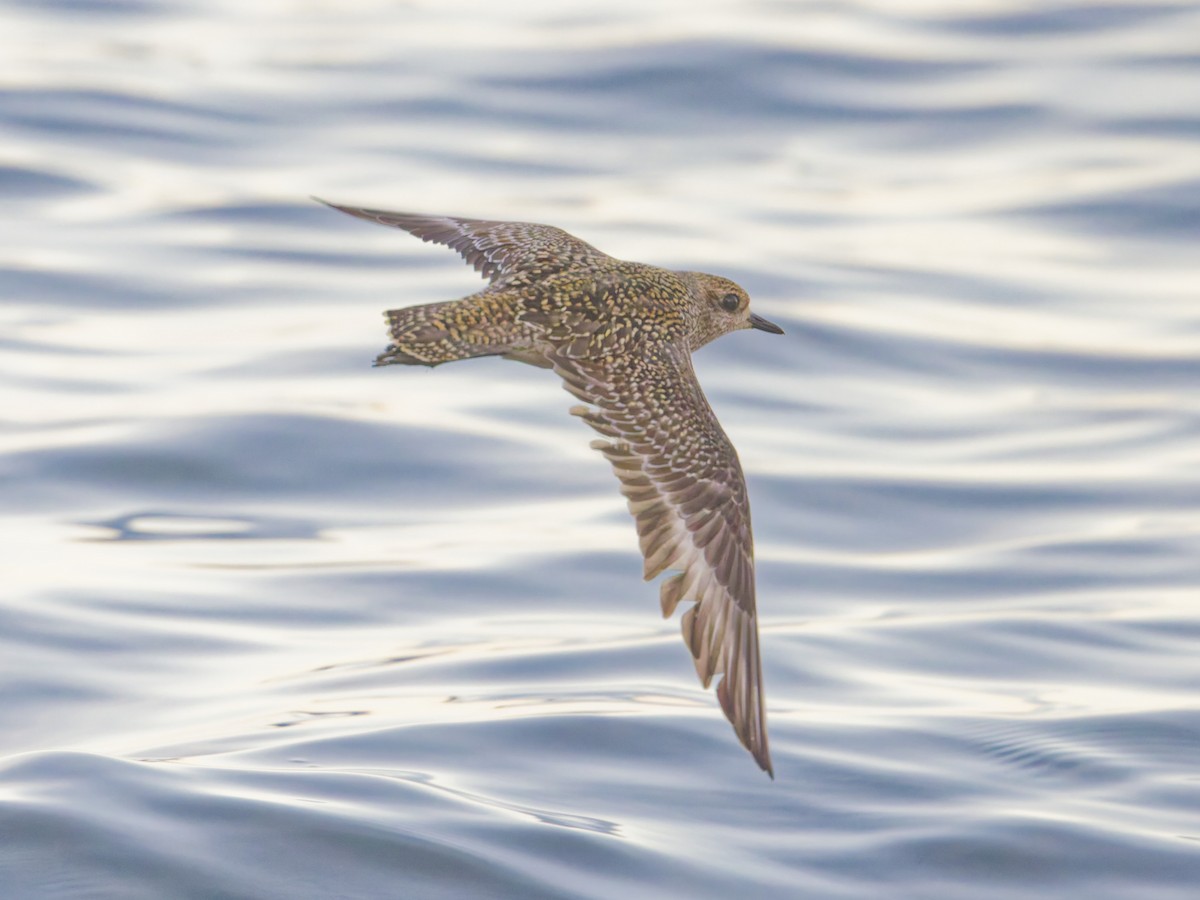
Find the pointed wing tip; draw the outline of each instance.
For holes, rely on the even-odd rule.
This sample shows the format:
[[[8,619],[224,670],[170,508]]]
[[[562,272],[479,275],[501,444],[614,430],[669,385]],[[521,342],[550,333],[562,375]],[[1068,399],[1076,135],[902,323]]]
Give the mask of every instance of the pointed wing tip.
[[[767,773],[771,780],[775,779],[773,765],[768,747],[765,741],[765,734],[763,744],[754,746],[742,739],[742,735],[738,734],[739,738],[750,753],[758,766]]]
[[[313,195],[309,195],[310,199],[321,204],[333,209],[351,214],[354,214],[353,210],[354,208],[338,204]]]
[[[772,762],[768,753],[764,751],[762,754],[754,754],[754,759],[761,769],[766,772],[773,782],[775,779]]]
[[[315,196],[310,194],[310,199],[336,210],[355,217],[374,220],[376,218],[371,211],[364,208],[356,207],[334,203]]]
[[[310,199],[348,215],[376,223],[409,230],[407,226],[401,224],[397,221],[389,221],[389,219],[399,220],[405,218],[419,218],[410,213],[353,206],[331,202],[310,194]],[[428,237],[421,238],[428,241]]]
[[[738,739],[749,752],[756,763],[774,781],[775,775],[768,745],[766,744],[765,737],[761,744],[754,744],[739,732]]]
[[[739,741],[752,756],[757,764],[774,780],[774,774],[767,737],[765,717],[765,712],[761,713],[762,717],[757,730],[750,727],[750,719],[739,722],[728,689],[728,674],[726,673],[717,685],[716,693],[723,711],[733,727]]]

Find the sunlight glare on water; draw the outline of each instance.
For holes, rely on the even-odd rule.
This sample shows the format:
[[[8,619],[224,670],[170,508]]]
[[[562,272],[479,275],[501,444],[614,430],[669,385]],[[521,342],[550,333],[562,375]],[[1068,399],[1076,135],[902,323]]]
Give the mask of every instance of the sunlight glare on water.
[[[11,2],[0,8],[0,191],[8,201],[0,246],[0,893],[9,898],[643,897],[1190,898],[1199,879],[1200,600],[1200,124],[1200,7],[1194,2],[697,2],[536,4],[349,2]],[[554,223],[618,257],[733,277],[787,336],[735,333],[696,354],[698,376],[741,457],[754,507],[760,626],[776,781],[759,772],[696,677],[676,621],[662,621],[618,487],[552,373],[488,359],[423,370],[370,367],[385,344],[383,310],[466,295],[482,283],[451,251],[329,211],[309,196],[390,209]]]

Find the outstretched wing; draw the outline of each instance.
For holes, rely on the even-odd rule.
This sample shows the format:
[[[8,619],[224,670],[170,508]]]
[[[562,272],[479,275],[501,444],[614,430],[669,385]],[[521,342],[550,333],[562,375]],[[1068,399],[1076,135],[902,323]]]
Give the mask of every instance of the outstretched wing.
[[[354,216],[404,230],[426,241],[450,246],[494,285],[502,285],[522,275],[532,280],[579,265],[610,258],[605,254],[560,228],[532,223],[492,221],[464,218],[422,215],[341,205],[319,200],[328,206]]]
[[[607,439],[592,442],[612,464],[637,525],[647,581],[669,568],[682,571],[662,582],[661,600],[664,617],[669,617],[680,601],[696,601],[682,618],[682,631],[704,686],[720,673],[717,695],[738,736],[761,767],[773,776],[768,744],[757,629],[752,535],[746,486],[736,451],[720,426],[697,381],[688,351],[665,345],[645,355],[635,353],[608,360],[581,360],[554,353],[548,357],[569,391],[589,405],[571,409]]]

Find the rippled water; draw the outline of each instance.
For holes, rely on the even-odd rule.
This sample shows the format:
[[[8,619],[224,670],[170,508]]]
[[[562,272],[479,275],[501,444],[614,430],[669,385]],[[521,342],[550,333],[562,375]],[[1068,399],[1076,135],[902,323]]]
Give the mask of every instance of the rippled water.
[[[1200,875],[1200,60],[1200,6],[1191,2],[742,2],[525,4],[350,2],[71,2],[5,3],[0,48],[0,193],[6,200],[0,256],[0,874],[5,898],[645,897],[1191,898]],[[550,373],[489,359],[427,371],[373,368],[384,308],[465,295],[480,283],[448,250],[338,216],[306,196],[424,211],[553,222],[619,256],[735,277],[789,337],[737,333],[698,354],[700,377],[742,456],[755,506],[763,648],[777,781],[759,773],[694,675],[674,621],[661,621],[616,484]]]

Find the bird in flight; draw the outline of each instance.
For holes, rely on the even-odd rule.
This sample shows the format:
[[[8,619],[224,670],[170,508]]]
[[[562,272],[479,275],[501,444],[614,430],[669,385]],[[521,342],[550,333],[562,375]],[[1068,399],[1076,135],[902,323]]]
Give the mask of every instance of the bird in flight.
[[[675,569],[659,589],[663,616],[670,617],[681,601],[694,603],[682,617],[682,632],[704,687],[720,676],[716,694],[740,741],[772,778],[757,627],[753,544],[747,491],[738,456],[707,401],[693,370],[691,353],[724,334],[747,328],[781,335],[783,329],[749,310],[749,296],[740,286],[721,276],[667,269],[616,259],[558,228],[540,224],[421,215],[322,202],[337,210],[453,248],[489,282],[486,288],[465,298],[387,311],[391,342],[374,365],[436,365],[466,358],[498,356],[554,370],[581,404],[570,409],[603,437],[591,444],[610,461],[636,522],[646,581]]]

